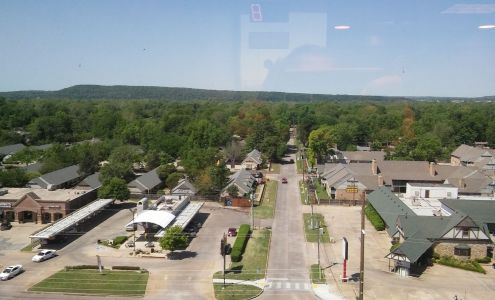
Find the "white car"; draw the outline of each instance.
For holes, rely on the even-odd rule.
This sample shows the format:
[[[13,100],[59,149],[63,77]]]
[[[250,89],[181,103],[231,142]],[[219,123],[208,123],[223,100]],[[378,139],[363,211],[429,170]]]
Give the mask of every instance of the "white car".
[[[46,249],[44,250],[40,250],[32,259],[33,262],[40,262],[46,260],[55,256],[56,254],[56,250]]]
[[[22,265],[14,265],[12,266],[6,267],[0,274],[0,279],[3,280],[7,280],[16,276],[22,272],[23,270],[23,269]]]

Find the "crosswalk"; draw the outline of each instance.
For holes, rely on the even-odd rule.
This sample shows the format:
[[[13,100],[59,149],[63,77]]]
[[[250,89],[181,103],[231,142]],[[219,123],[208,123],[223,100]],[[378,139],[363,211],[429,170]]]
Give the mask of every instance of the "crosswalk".
[[[268,289],[277,290],[298,290],[302,291],[311,290],[311,286],[310,283],[306,282],[296,282],[284,280],[285,281],[279,280],[275,280],[271,281],[268,281],[267,284],[266,288]]]

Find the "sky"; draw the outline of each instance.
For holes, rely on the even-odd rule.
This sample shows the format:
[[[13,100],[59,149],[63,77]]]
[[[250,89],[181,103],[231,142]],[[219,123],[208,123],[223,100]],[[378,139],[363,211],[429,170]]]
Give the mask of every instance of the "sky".
[[[27,90],[56,90],[79,84],[163,86],[229,90],[249,90],[333,94],[468,97],[495,95],[495,1],[395,0],[304,0],[262,0],[252,1],[238,0],[110,1],[0,0],[0,91]]]

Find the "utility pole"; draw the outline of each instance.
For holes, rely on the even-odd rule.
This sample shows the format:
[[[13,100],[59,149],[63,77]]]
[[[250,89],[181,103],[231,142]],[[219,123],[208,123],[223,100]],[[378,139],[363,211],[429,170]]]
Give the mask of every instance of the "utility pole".
[[[364,288],[364,258],[365,236],[365,206],[366,198],[364,197],[362,202],[361,213],[361,239],[360,260],[360,275],[359,296],[358,300],[363,300]]]
[[[322,277],[320,259],[320,240],[322,233],[323,229],[324,228],[320,227],[320,223],[318,221],[318,259],[319,275],[319,279],[323,278]]]
[[[251,221],[252,225],[251,223],[251,228],[254,229],[254,215],[253,210],[254,204],[255,194],[253,191],[251,194]]]

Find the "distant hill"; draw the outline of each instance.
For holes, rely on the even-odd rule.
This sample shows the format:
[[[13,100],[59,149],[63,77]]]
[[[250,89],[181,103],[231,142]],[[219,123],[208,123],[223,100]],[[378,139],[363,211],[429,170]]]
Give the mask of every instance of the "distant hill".
[[[407,98],[401,97],[364,96],[354,95],[332,95],[314,94],[271,92],[243,91],[210,90],[200,89],[168,87],[142,86],[129,86],[121,85],[113,86],[91,85],[78,85],[55,91],[41,91],[35,90],[4,92],[0,92],[0,97],[4,97],[7,99],[68,99],[72,100],[127,99],[148,99],[172,101],[188,101],[209,100],[224,101],[233,100],[237,101],[242,100],[290,101],[350,101],[348,100],[366,101],[408,100]]]
[[[186,88],[146,86],[133,86],[119,85],[113,86],[91,85],[76,85],[56,91],[45,91],[35,90],[4,92],[0,92],[0,96],[9,99],[57,99],[80,100],[95,100],[106,99],[110,100],[137,99],[146,99],[172,101],[191,101],[206,100],[227,101],[232,100],[237,101],[254,100],[277,101],[300,101],[304,102],[319,101],[403,101],[411,100],[424,101],[495,101],[495,96],[491,96],[476,98],[428,97],[395,97],[375,96],[308,94],[298,93],[241,91],[211,90]]]

